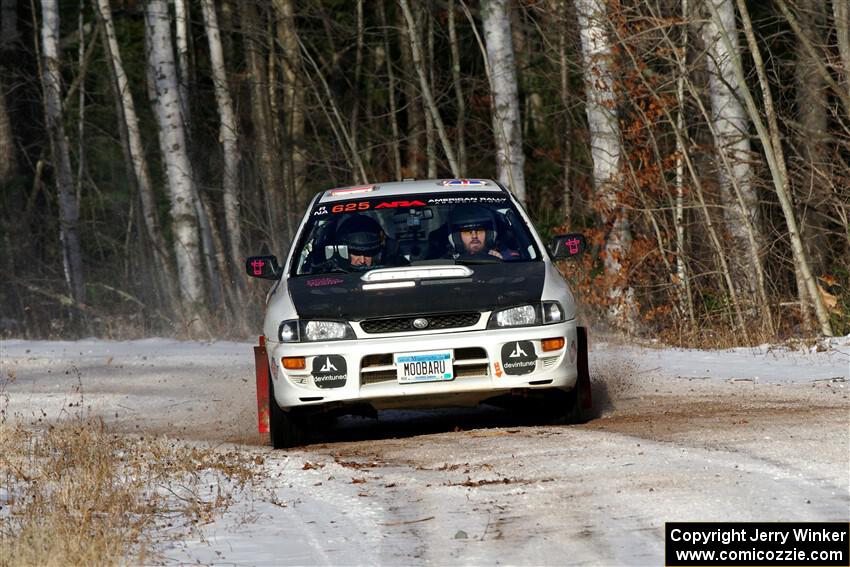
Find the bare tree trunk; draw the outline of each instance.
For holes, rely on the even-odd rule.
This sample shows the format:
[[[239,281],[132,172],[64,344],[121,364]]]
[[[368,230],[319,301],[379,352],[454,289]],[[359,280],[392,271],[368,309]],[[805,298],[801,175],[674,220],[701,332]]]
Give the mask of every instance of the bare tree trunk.
[[[8,113],[5,102],[5,90],[2,76],[0,76],[0,187],[4,186],[7,181],[13,176],[17,168],[15,154],[15,149],[14,140]]]
[[[395,95],[396,91],[396,81],[390,49],[390,45],[384,0],[380,0],[379,11],[383,33],[383,43],[384,57],[387,69],[388,85],[387,84],[390,115],[390,121],[392,136],[391,144],[395,176],[395,179],[400,181],[403,177],[402,170],[401,154],[399,145],[400,135],[397,112],[397,107]]]
[[[726,229],[731,238],[730,255],[734,281],[741,283],[741,290],[749,303],[755,299],[756,287],[755,274],[749,265],[752,260],[744,252],[749,248],[748,223],[756,227],[758,220],[758,197],[751,183],[749,123],[739,92],[740,86],[735,78],[731,59],[737,56],[739,48],[734,4],[732,0],[706,0],[712,3],[719,17],[707,19],[703,34],[708,52],[709,89],[712,106],[711,122],[718,156],[718,172],[720,192]],[[724,162],[730,164],[729,168],[723,167]],[[728,42],[723,42],[722,37],[728,37]],[[737,197],[734,183],[738,185]]]
[[[558,47],[560,86],[560,95],[564,120],[563,125],[563,136],[561,136],[562,166],[562,216],[566,222],[570,223],[573,213],[573,190],[571,181],[572,175],[572,136],[573,124],[571,110],[571,91],[569,81],[569,64],[567,52],[568,43],[566,13],[567,8],[566,0],[555,0],[553,11],[556,15],[558,23]]]
[[[748,87],[742,89],[748,109],[764,147],[765,154],[788,229],[794,261],[798,265],[803,277],[805,288],[814,303],[816,313],[823,335],[832,336],[832,331],[828,313],[811,270],[809,259],[802,244],[792,199],[782,143],[772,96],[760,50],[754,34],[748,10],[743,0],[736,0],[750,51],[752,55],[762,93],[765,114],[769,123],[766,127]],[[743,85],[747,84],[740,58],[733,58],[736,79]],[[717,18],[716,10],[712,10],[712,17]],[[728,42],[729,38],[724,36],[724,41]]]
[[[817,65],[812,53],[799,42],[796,47],[797,63],[795,67],[796,93],[799,128],[797,150],[802,158],[797,193],[801,207],[800,224],[801,238],[811,259],[813,269],[817,272],[824,270],[829,260],[830,251],[825,235],[827,231],[821,215],[817,214],[819,208],[829,202],[833,190],[830,186],[832,164],[827,152],[827,143],[831,135],[828,129],[828,100],[827,85],[816,69]],[[822,2],[813,0],[798,0],[798,18],[800,30],[814,45],[824,45],[823,29],[826,23],[826,8]]]
[[[274,0],[274,5],[278,15],[277,34],[283,53],[282,67],[283,71],[283,99],[284,123],[286,127],[285,138],[289,165],[285,182],[291,195],[295,207],[300,208],[304,195],[307,168],[305,142],[305,91],[301,74],[303,73],[301,52],[299,46],[295,21],[295,8],[293,0]]]
[[[508,0],[488,0],[482,4],[482,17],[493,103],[493,127],[496,146],[496,157],[499,180],[514,193],[518,200],[526,201],[526,190],[524,172],[525,159],[522,144],[522,134],[519,109],[520,104],[519,100],[516,69],[511,30],[511,18]]]
[[[850,97],[850,4],[845,0],[833,0],[832,3],[836,35],[843,71],[843,77],[844,87]]]
[[[432,179],[437,177],[437,164],[436,147],[435,124],[430,113],[426,113],[427,173],[427,177]],[[433,18],[431,14],[427,13],[426,19],[427,19],[426,31],[427,37],[427,58],[428,80],[429,85],[434,85],[434,37]]]
[[[133,173],[138,190],[145,232],[153,249],[153,254],[162,288],[168,297],[169,307],[174,312],[178,311],[176,280],[166,244],[159,222],[156,204],[156,199],[142,140],[139,123],[130,89],[129,81],[125,72],[115,32],[109,0],[98,0],[98,14],[104,30],[104,47],[112,76],[120,120],[119,129],[127,139],[127,151],[129,158],[129,169]]]
[[[265,87],[267,75],[266,62],[261,52],[257,36],[263,28],[259,24],[259,18],[253,0],[242,0],[240,4],[242,21],[242,28],[250,75],[251,103],[251,111],[259,169],[259,176],[262,181],[264,195],[269,216],[270,244],[275,253],[282,254],[288,246],[291,236],[291,232],[286,203],[286,196],[279,169],[278,148],[271,129],[271,112],[268,96],[268,91]]]
[[[194,187],[178,87],[177,71],[174,55],[168,8],[164,0],[149,0],[145,9],[145,27],[148,59],[149,93],[158,125],[159,139],[169,191],[175,254],[177,261],[180,292],[191,330],[199,329],[204,297],[203,280],[201,273],[202,262],[198,236],[197,193]]]
[[[363,60],[364,39],[363,0],[356,0],[356,15],[357,31],[355,53],[355,59],[354,78],[352,102],[349,131],[350,131],[352,150],[355,154],[359,154],[358,139],[358,133],[360,129],[358,122],[360,106],[359,102],[361,97],[361,83]]]
[[[85,73],[86,65],[85,54],[86,50],[85,41],[84,13],[85,9],[85,0],[80,0],[78,16],[78,31],[80,38],[78,49],[78,67],[79,71],[78,104],[77,129],[78,136],[77,145],[77,171],[76,184],[77,194],[76,196],[79,203],[83,183],[82,179],[85,168],[85,154],[84,150],[85,140],[85,110],[86,106],[85,95]],[[96,42],[96,35],[91,41],[92,47]]]
[[[682,136],[676,136],[677,155],[676,160],[674,225],[676,233],[676,278],[677,282],[680,313],[688,313],[688,320],[692,329],[696,324],[690,278],[688,271],[685,230],[685,205],[684,201],[685,185],[684,177],[685,171],[684,154],[687,150],[684,145]],[[676,129],[681,133],[685,131],[685,123],[684,119],[685,109],[684,89],[688,74],[686,64],[688,48],[688,24],[682,24],[682,39],[679,53],[677,57],[678,70],[677,85],[677,110]],[[690,18],[689,0],[682,0],[682,18],[684,22],[688,22]]]
[[[620,259],[628,254],[631,244],[631,235],[627,213],[617,200],[621,149],[617,107],[612,74],[613,50],[605,25],[607,18],[604,0],[575,0],[576,8],[580,30],[586,94],[586,106],[593,164],[593,182],[595,194],[601,205],[602,221],[610,228],[605,246],[605,256],[604,263],[606,275],[615,282],[622,268]],[[623,321],[629,326],[634,315],[633,302],[633,290],[621,283],[615,283],[609,293],[612,304],[611,317]]]
[[[456,131],[458,154],[458,166],[462,175],[467,175],[467,155],[465,139],[466,117],[466,107],[464,94],[462,86],[460,64],[460,48],[457,34],[455,16],[455,0],[449,0],[448,13],[448,27],[452,66],[452,79],[456,102]]]
[[[19,40],[19,34],[17,26],[17,11],[16,0],[2,0],[2,5],[0,5],[0,50],[9,48]]]
[[[228,83],[217,15],[212,0],[202,0],[201,4],[204,17],[210,53],[210,62],[220,119],[219,139],[222,145],[224,167],[222,180],[224,213],[227,235],[229,258],[227,262],[229,276],[234,277],[237,273],[237,267],[241,267],[242,255],[241,245],[242,235],[239,208],[239,186],[238,171],[239,165],[238,126]],[[241,282],[242,278],[236,280]]]
[[[399,32],[399,43],[401,66],[404,73],[403,79],[407,116],[406,149],[406,161],[404,177],[420,178],[422,174],[422,162],[424,155],[423,151],[422,138],[426,130],[426,121],[420,94],[418,93],[415,85],[416,79],[414,69],[411,36],[403,13],[399,11],[397,15],[398,20],[397,25]]]
[[[419,78],[420,86],[426,107],[430,114],[436,128],[453,176],[458,177],[459,172],[453,149],[445,131],[445,127],[436,104],[427,78],[426,69],[422,59],[422,50],[416,24],[411,11],[408,0],[399,0],[408,28],[413,64]]]
[[[82,304],[85,300],[82,254],[78,231],[79,206],[74,187],[69,151],[64,129],[62,111],[61,78],[59,43],[59,14],[57,2],[53,0],[43,0],[42,5],[42,23],[43,71],[42,80],[47,128],[51,144],[54,174],[57,187],[60,216],[60,239],[62,246],[66,281],[71,296],[77,304]]]
[[[173,0],[175,11],[175,28],[176,46],[178,66],[178,80],[180,100],[184,119],[184,125],[187,129],[191,119],[189,89],[189,17],[187,0]]]

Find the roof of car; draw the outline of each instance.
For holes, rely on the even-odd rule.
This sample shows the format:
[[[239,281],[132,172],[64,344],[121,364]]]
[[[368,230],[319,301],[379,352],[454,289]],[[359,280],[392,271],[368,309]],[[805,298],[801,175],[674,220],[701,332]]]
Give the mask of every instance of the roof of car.
[[[445,179],[411,180],[396,182],[377,183],[365,185],[342,187],[326,190],[319,199],[319,203],[324,203],[354,199],[359,197],[366,198],[393,196],[405,196],[429,193],[441,193],[451,191],[467,191],[504,192],[503,188],[491,179]]]

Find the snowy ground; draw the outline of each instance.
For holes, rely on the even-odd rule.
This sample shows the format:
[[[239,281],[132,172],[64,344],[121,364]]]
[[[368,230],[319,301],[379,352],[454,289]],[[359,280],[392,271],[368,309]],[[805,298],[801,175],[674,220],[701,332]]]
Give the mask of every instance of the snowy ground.
[[[187,343],[161,339],[127,342],[83,341],[71,342],[3,341],[0,345],[0,408],[13,420],[57,419],[82,407],[121,432],[177,436],[188,442],[234,447],[256,456],[260,485],[239,494],[235,504],[189,539],[162,542],[161,550],[168,561],[237,564],[551,564],[662,564],[664,521],[684,520],[846,520],[850,517],[850,336],[803,353],[768,347],[722,351],[692,351],[605,344],[592,344],[591,363],[598,417],[580,426],[527,426],[496,409],[382,413],[379,420],[347,418],[314,444],[287,452],[270,450],[256,433],[252,345],[237,343]]]

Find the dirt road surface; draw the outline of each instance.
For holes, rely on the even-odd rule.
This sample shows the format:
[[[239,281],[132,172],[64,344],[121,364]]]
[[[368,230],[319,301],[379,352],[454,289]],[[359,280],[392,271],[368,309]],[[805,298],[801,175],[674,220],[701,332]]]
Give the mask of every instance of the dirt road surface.
[[[249,564],[515,564],[662,565],[664,521],[847,520],[850,516],[850,401],[848,397],[848,344],[828,353],[807,354],[739,351],[700,353],[596,344],[591,355],[596,407],[594,419],[577,426],[532,426],[505,411],[491,408],[382,413],[378,420],[342,417],[330,431],[313,438],[311,444],[291,451],[272,451],[257,434],[251,345],[238,343],[201,344],[154,339],[127,343],[88,341],[61,343],[6,341],[3,346],[0,406],[7,418],[28,421],[60,418],[81,410],[103,417],[112,428],[131,434],[166,435],[194,443],[233,446],[257,455],[263,490],[241,497],[197,538],[161,544],[168,561]]]

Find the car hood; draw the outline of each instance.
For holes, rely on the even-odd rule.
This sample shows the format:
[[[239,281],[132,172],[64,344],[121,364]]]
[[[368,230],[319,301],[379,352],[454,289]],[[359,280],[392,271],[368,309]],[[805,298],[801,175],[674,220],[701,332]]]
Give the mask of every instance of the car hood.
[[[291,299],[300,318],[321,319],[338,319],[359,321],[373,318],[462,311],[486,311],[533,302],[540,301],[545,277],[545,263],[535,262],[484,264],[470,266],[473,272],[469,278],[417,279],[415,287],[363,290],[362,273],[334,273],[317,276],[299,276],[288,280],[288,288]]]

